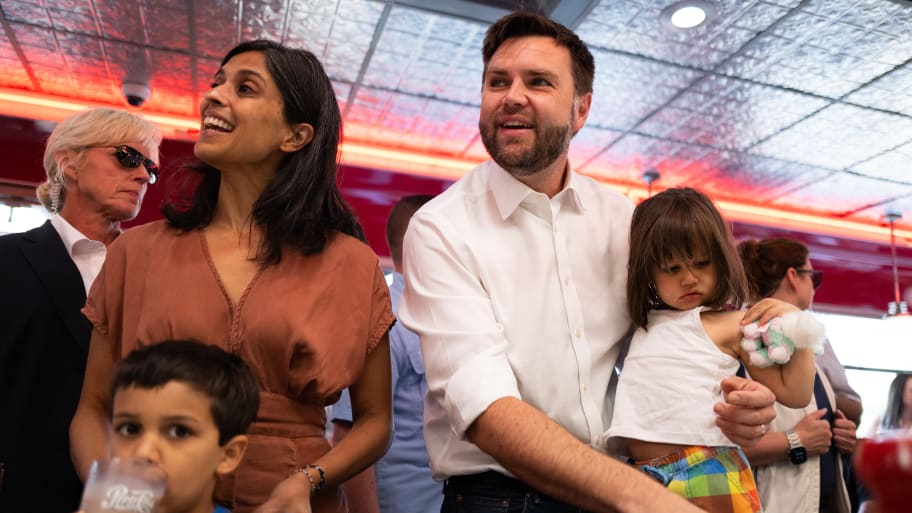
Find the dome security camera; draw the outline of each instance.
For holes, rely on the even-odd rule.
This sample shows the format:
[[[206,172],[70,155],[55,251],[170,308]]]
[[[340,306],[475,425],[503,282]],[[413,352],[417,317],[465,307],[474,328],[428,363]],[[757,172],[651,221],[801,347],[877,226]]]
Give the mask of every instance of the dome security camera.
[[[143,106],[150,96],[151,92],[151,86],[146,82],[138,82],[124,81],[122,85],[122,91],[125,101],[130,105],[138,108]]]

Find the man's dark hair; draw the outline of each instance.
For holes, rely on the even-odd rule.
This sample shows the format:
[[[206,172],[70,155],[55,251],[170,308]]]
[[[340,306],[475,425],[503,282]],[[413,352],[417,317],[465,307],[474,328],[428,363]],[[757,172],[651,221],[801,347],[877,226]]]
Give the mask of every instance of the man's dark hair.
[[[245,433],[255,418],[259,404],[259,386],[249,367],[238,357],[215,346],[189,341],[166,341],[134,350],[127,357],[116,364],[111,381],[111,401],[117,392],[130,387],[145,389],[160,388],[171,382],[182,383],[206,395],[211,401],[210,412],[219,432],[219,444],[223,445],[235,436]]]
[[[484,41],[482,51],[485,72],[493,55],[502,44],[509,39],[531,36],[544,36],[553,38],[559,45],[568,49],[571,57],[575,91],[577,97],[592,92],[595,69],[594,58],[583,41],[569,28],[540,14],[524,11],[519,11],[503,17],[488,28]]]
[[[399,266],[402,262],[402,242],[410,219],[418,209],[433,198],[433,195],[409,195],[401,198],[392,208],[387,218],[386,227],[386,238],[394,265]]]

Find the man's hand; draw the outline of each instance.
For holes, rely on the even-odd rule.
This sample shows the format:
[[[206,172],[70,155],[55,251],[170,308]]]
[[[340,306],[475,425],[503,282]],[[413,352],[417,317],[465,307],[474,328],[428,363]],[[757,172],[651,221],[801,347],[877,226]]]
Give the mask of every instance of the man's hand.
[[[740,446],[753,447],[768,430],[769,423],[776,417],[774,408],[775,396],[768,388],[754,381],[735,376],[724,378],[721,385],[724,401],[714,404],[714,411],[717,415],[716,424],[732,442]]]
[[[847,418],[841,410],[836,410],[832,430],[832,439],[838,451],[843,454],[850,454],[854,452],[857,439],[856,424]]]
[[[809,456],[819,456],[829,451],[833,436],[829,423],[823,418],[828,410],[820,409],[809,414],[803,418],[795,425],[794,430],[798,435]]]

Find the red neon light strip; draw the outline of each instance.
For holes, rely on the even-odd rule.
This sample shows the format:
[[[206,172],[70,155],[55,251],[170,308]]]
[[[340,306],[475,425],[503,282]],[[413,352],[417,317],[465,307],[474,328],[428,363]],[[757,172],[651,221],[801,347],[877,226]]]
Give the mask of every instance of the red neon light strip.
[[[850,221],[815,214],[781,210],[743,203],[720,200],[716,202],[722,212],[731,220],[803,231],[884,243],[889,243],[889,228],[878,224]],[[373,143],[343,142],[340,149],[343,163],[353,165],[456,180],[480,162],[476,160],[454,157],[428,155],[419,152],[384,147]],[[10,89],[0,88],[0,114],[29,119],[59,121],[80,110],[107,105],[75,100],[68,100]],[[199,129],[199,119],[137,111],[141,115],[161,128],[166,138],[194,141]],[[647,188],[639,184],[624,184],[604,183],[608,187],[616,188],[636,202],[648,196]],[[896,229],[897,244],[912,248],[912,230]]]

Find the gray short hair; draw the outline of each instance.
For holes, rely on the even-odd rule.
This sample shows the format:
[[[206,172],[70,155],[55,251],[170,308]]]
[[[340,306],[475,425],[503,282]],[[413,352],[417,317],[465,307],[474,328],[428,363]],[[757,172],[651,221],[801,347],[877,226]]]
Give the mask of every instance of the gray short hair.
[[[129,141],[136,141],[156,149],[154,154],[147,157],[157,160],[158,147],[162,139],[161,133],[155,125],[139,116],[123,110],[108,108],[95,108],[78,113],[59,123],[52,132],[47,141],[43,161],[47,179],[37,187],[36,194],[39,200],[47,209],[51,210],[51,189],[54,180],[62,180],[61,171],[58,167],[57,154],[62,151],[74,150],[79,154],[87,148],[95,146],[112,146]],[[57,209],[63,206],[66,193],[65,187],[60,187]]]

